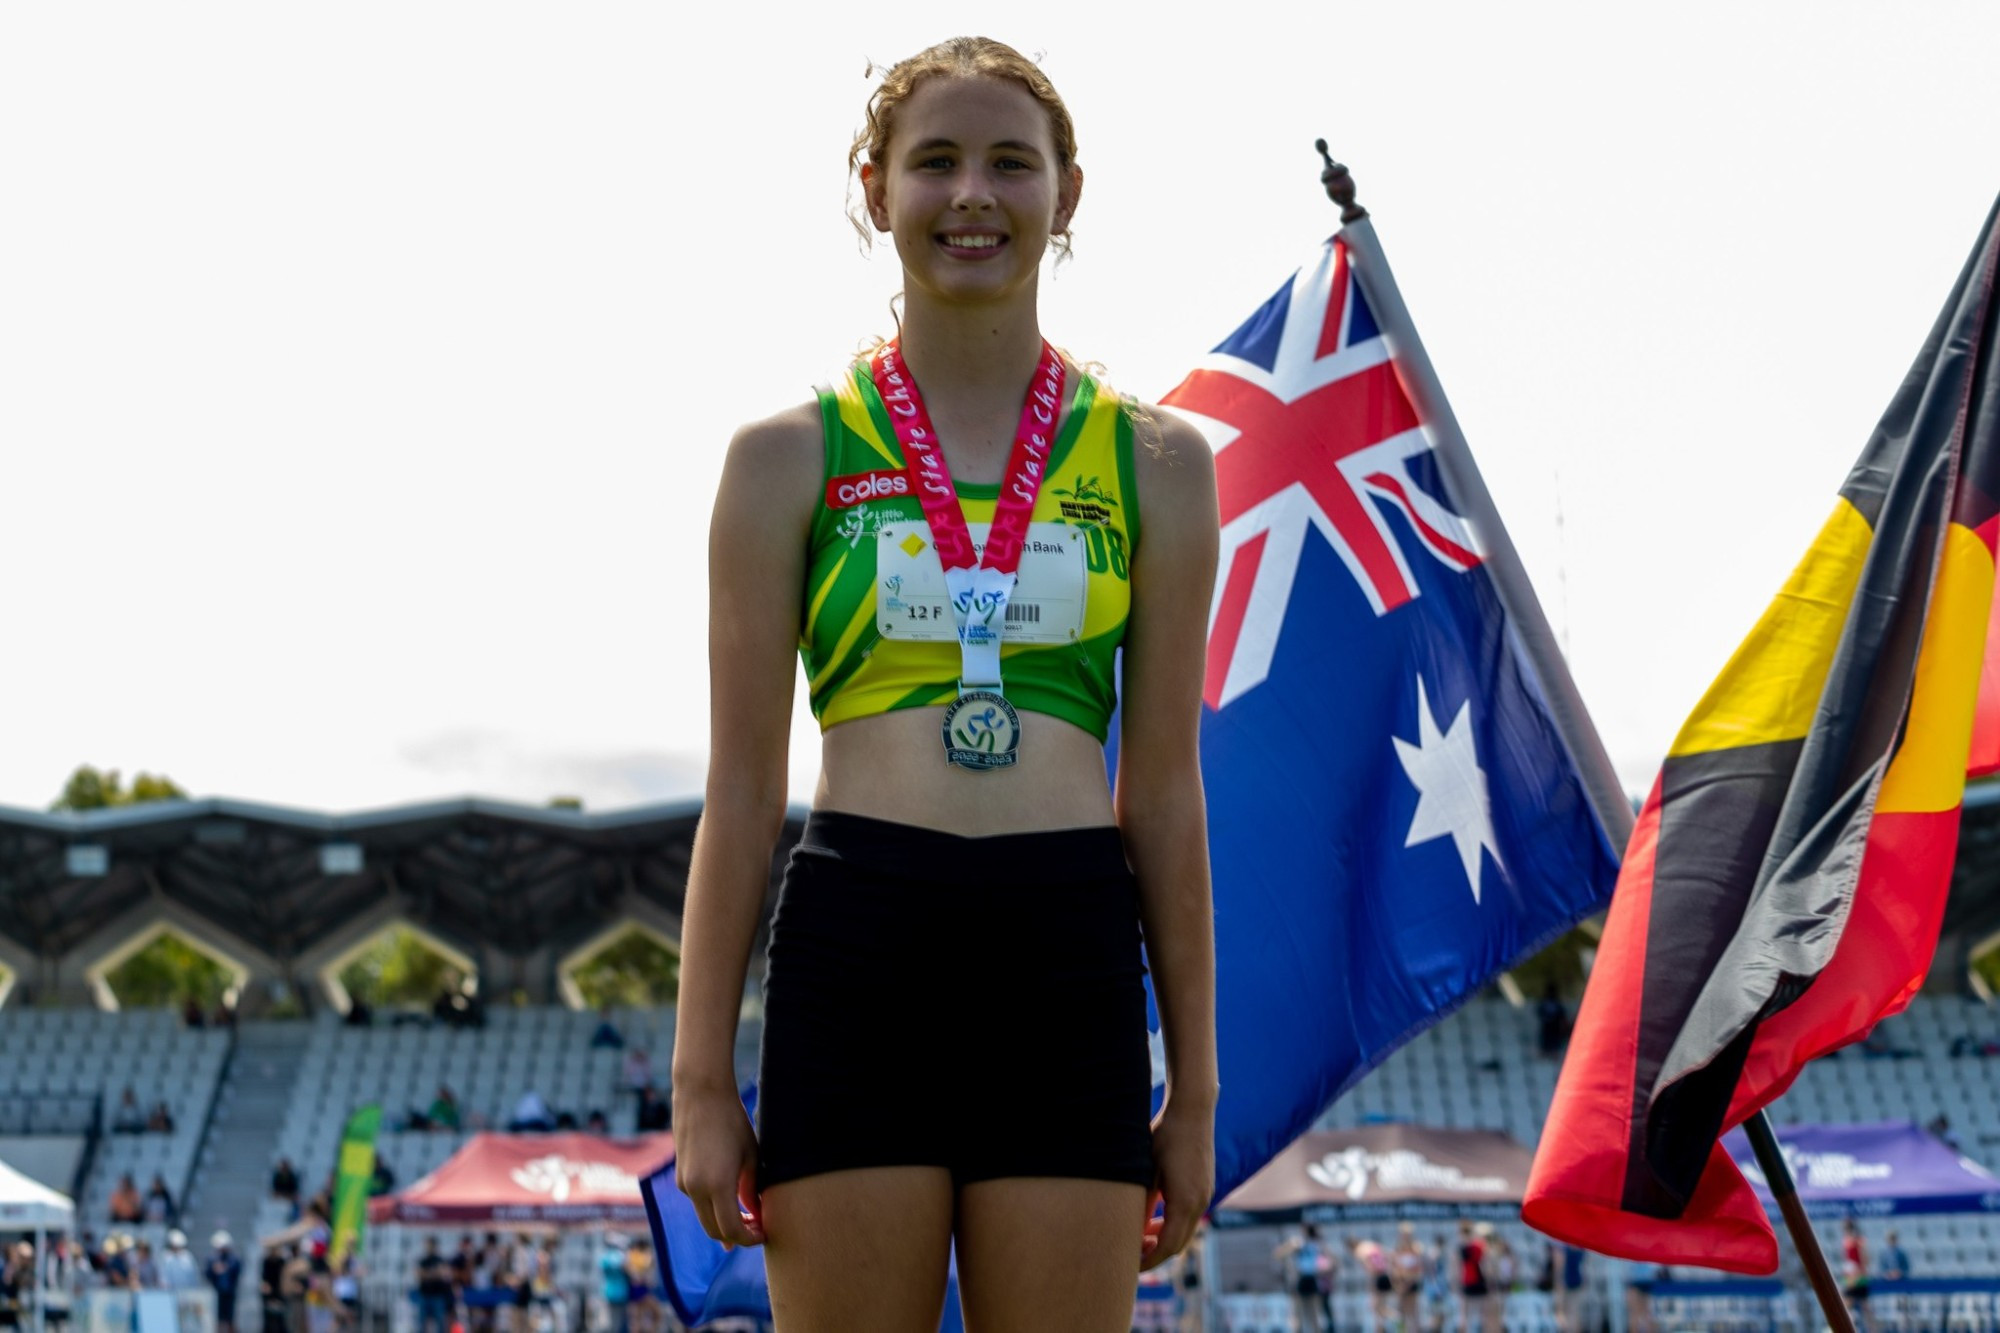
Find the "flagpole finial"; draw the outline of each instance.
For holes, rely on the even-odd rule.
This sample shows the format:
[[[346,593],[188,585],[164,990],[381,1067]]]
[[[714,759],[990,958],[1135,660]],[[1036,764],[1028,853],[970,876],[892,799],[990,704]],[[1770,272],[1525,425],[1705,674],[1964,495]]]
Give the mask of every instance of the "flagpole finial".
[[[1368,217],[1367,210],[1356,203],[1356,186],[1347,168],[1331,159],[1327,143],[1324,139],[1317,139],[1314,144],[1324,162],[1320,180],[1329,198],[1342,208],[1341,220],[1344,225]]]

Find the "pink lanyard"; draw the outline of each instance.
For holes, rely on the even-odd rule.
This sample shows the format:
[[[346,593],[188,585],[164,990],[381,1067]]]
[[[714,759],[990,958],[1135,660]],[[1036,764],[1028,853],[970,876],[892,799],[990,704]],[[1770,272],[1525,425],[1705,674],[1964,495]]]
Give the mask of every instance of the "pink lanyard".
[[[916,384],[893,340],[871,357],[871,375],[888,412],[945,574],[962,656],[961,690],[999,687],[1001,632],[1052,443],[1053,429],[1066,386],[1066,365],[1046,340],[1024,404],[984,550],[977,553],[934,428]]]

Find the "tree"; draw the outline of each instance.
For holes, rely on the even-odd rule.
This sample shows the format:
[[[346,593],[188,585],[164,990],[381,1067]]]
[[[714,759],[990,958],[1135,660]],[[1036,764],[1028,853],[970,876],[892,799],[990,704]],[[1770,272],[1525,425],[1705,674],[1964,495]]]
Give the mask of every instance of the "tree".
[[[217,1008],[234,979],[231,973],[214,959],[169,930],[155,937],[150,943],[105,974],[105,981],[123,1008],[179,1007],[192,997],[206,1012]]]
[[[1511,975],[1523,994],[1532,1000],[1540,997],[1548,983],[1553,981],[1561,994],[1568,996],[1581,995],[1586,977],[1583,961],[1585,951],[1595,949],[1597,937],[1582,925],[1570,930],[1534,955],[1516,964],[1511,970]]]
[[[75,812],[123,806],[155,801],[188,799],[187,793],[169,777],[141,772],[136,775],[129,789],[123,786],[119,771],[115,769],[101,771],[89,764],[79,766],[68,779],[61,794],[51,807],[53,811]]]
[[[1990,991],[2000,995],[2000,940],[1996,940],[1989,947],[1974,955],[1971,961],[1971,970],[1985,982]]]
[[[420,936],[405,927],[398,926],[380,936],[340,973],[340,982],[350,995],[365,1002],[371,1008],[428,1007],[443,989],[456,986],[460,979],[456,965],[426,944]]]
[[[630,1007],[671,1005],[676,1001],[678,982],[678,956],[641,930],[632,927],[573,969],[570,974],[588,1006],[594,1009],[608,1005]]]

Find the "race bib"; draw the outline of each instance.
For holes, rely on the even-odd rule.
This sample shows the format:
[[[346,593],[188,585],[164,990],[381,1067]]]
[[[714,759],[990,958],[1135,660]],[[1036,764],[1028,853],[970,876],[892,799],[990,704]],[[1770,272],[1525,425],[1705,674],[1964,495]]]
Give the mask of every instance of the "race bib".
[[[1030,523],[1014,591],[1006,610],[1002,643],[1061,644],[1077,641],[1083,628],[1087,570],[1083,535],[1078,529],[1059,522]],[[882,638],[903,641],[957,643],[943,568],[931,542],[929,525],[919,519],[884,522],[877,537],[877,626]],[[969,526],[976,557],[983,551],[990,524],[976,523]]]

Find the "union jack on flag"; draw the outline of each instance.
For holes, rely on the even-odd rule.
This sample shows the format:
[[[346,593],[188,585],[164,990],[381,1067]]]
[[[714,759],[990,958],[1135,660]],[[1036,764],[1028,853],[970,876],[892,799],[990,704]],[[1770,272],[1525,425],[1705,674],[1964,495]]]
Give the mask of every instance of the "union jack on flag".
[[[1493,579],[1498,529],[1471,530],[1471,506],[1452,493],[1438,435],[1408,387],[1420,353],[1365,220],[1336,236],[1161,401],[1199,426],[1216,452],[1222,544],[1210,622],[1201,745],[1214,889],[1222,1098],[1217,1115],[1218,1199],[1261,1167],[1388,1054],[1521,957],[1604,904],[1616,877],[1616,857]]]
[[[1466,524],[1416,483],[1408,465],[1432,449],[1349,260],[1348,246],[1337,237],[1321,247],[1316,263],[1304,268],[1162,400],[1200,427],[1215,450],[1223,539],[1213,606],[1204,697],[1217,709],[1266,679],[1309,529],[1330,543],[1378,616],[1410,603],[1421,591],[1384,504],[1401,513],[1411,544],[1457,572],[1481,562]]]

